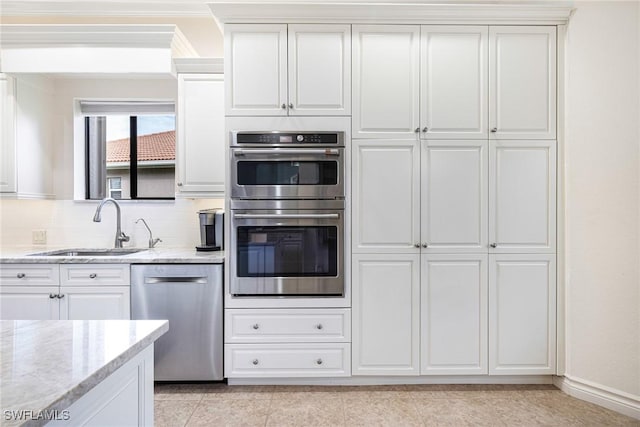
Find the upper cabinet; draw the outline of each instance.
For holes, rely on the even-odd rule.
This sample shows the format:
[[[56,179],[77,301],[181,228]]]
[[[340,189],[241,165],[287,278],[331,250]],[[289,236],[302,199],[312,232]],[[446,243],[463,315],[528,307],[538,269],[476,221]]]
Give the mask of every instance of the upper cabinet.
[[[15,93],[15,79],[0,73],[0,174],[0,192],[4,193],[16,191],[16,164],[15,141]]]
[[[556,139],[556,26],[510,26],[364,25],[354,25],[353,30],[353,62],[354,66],[353,93],[353,138],[413,139],[417,137],[429,139]]]
[[[489,55],[490,59],[489,76],[490,97],[489,102],[489,126],[492,136],[497,139],[556,139],[556,26],[498,26],[489,28]]]
[[[207,197],[223,196],[225,184],[225,134],[224,111],[224,79],[222,74],[194,73],[194,74],[178,74],[177,139],[177,171],[176,175],[177,187],[176,196],[194,197],[199,195]]]
[[[226,85],[226,103],[225,110],[227,116],[290,116],[351,115],[351,25],[275,24],[227,24],[225,28],[225,73],[229,78]]]
[[[409,25],[353,25],[353,118],[352,122],[353,138],[383,138],[387,139],[414,138],[419,125],[419,67],[420,45],[420,27]]]

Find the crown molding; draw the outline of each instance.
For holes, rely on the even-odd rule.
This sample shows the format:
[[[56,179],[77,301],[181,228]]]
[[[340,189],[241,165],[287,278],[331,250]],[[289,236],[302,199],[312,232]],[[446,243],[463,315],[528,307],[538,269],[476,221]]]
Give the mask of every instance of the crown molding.
[[[207,58],[174,58],[173,62],[176,73],[206,73],[220,74],[224,73],[223,58],[217,58],[209,57]]]
[[[533,24],[559,25],[567,23],[573,10],[573,1],[466,1],[458,2],[442,1],[438,2],[390,0],[382,1],[371,0],[367,1],[355,0],[348,1],[294,0],[266,1],[254,0],[212,0],[209,7],[219,23],[313,23],[400,24]]]
[[[210,10],[204,0],[188,1],[147,1],[141,0],[129,2],[123,0],[81,1],[74,1],[70,0],[62,1],[53,0],[47,1],[3,0],[0,15],[5,16],[110,16],[133,17],[211,17]]]

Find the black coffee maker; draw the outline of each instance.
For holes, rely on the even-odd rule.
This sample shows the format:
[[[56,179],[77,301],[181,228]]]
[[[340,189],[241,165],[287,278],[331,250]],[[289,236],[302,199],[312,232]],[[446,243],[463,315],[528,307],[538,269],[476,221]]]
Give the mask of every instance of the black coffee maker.
[[[224,210],[220,209],[208,209],[204,210],[198,211],[200,227],[201,245],[196,246],[197,251],[218,251],[224,249]]]

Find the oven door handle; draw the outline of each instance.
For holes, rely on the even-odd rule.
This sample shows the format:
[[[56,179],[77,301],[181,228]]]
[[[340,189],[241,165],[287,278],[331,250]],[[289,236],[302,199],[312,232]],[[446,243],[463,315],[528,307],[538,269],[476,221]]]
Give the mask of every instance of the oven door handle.
[[[236,219],[339,219],[339,213],[315,214],[245,214],[237,213],[232,216]]]
[[[275,148],[273,149],[233,149],[232,151],[235,156],[255,155],[271,155],[276,156],[281,154],[284,155],[325,155],[338,156],[341,152],[337,149],[329,149],[331,148],[323,149],[279,149]]]

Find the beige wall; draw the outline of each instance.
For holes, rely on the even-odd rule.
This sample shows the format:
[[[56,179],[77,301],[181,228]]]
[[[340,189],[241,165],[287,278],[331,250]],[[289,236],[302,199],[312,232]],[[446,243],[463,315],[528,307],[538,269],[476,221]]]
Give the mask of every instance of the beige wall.
[[[29,16],[27,17],[2,17],[2,24],[172,24],[176,24],[189,41],[200,57],[223,57],[223,36],[213,17],[199,17],[195,18],[187,17],[89,17],[67,16]]]
[[[639,3],[621,1],[579,2],[568,27],[566,101],[566,198],[567,366],[568,376],[640,398],[640,154],[640,71],[639,64],[640,16]]]

